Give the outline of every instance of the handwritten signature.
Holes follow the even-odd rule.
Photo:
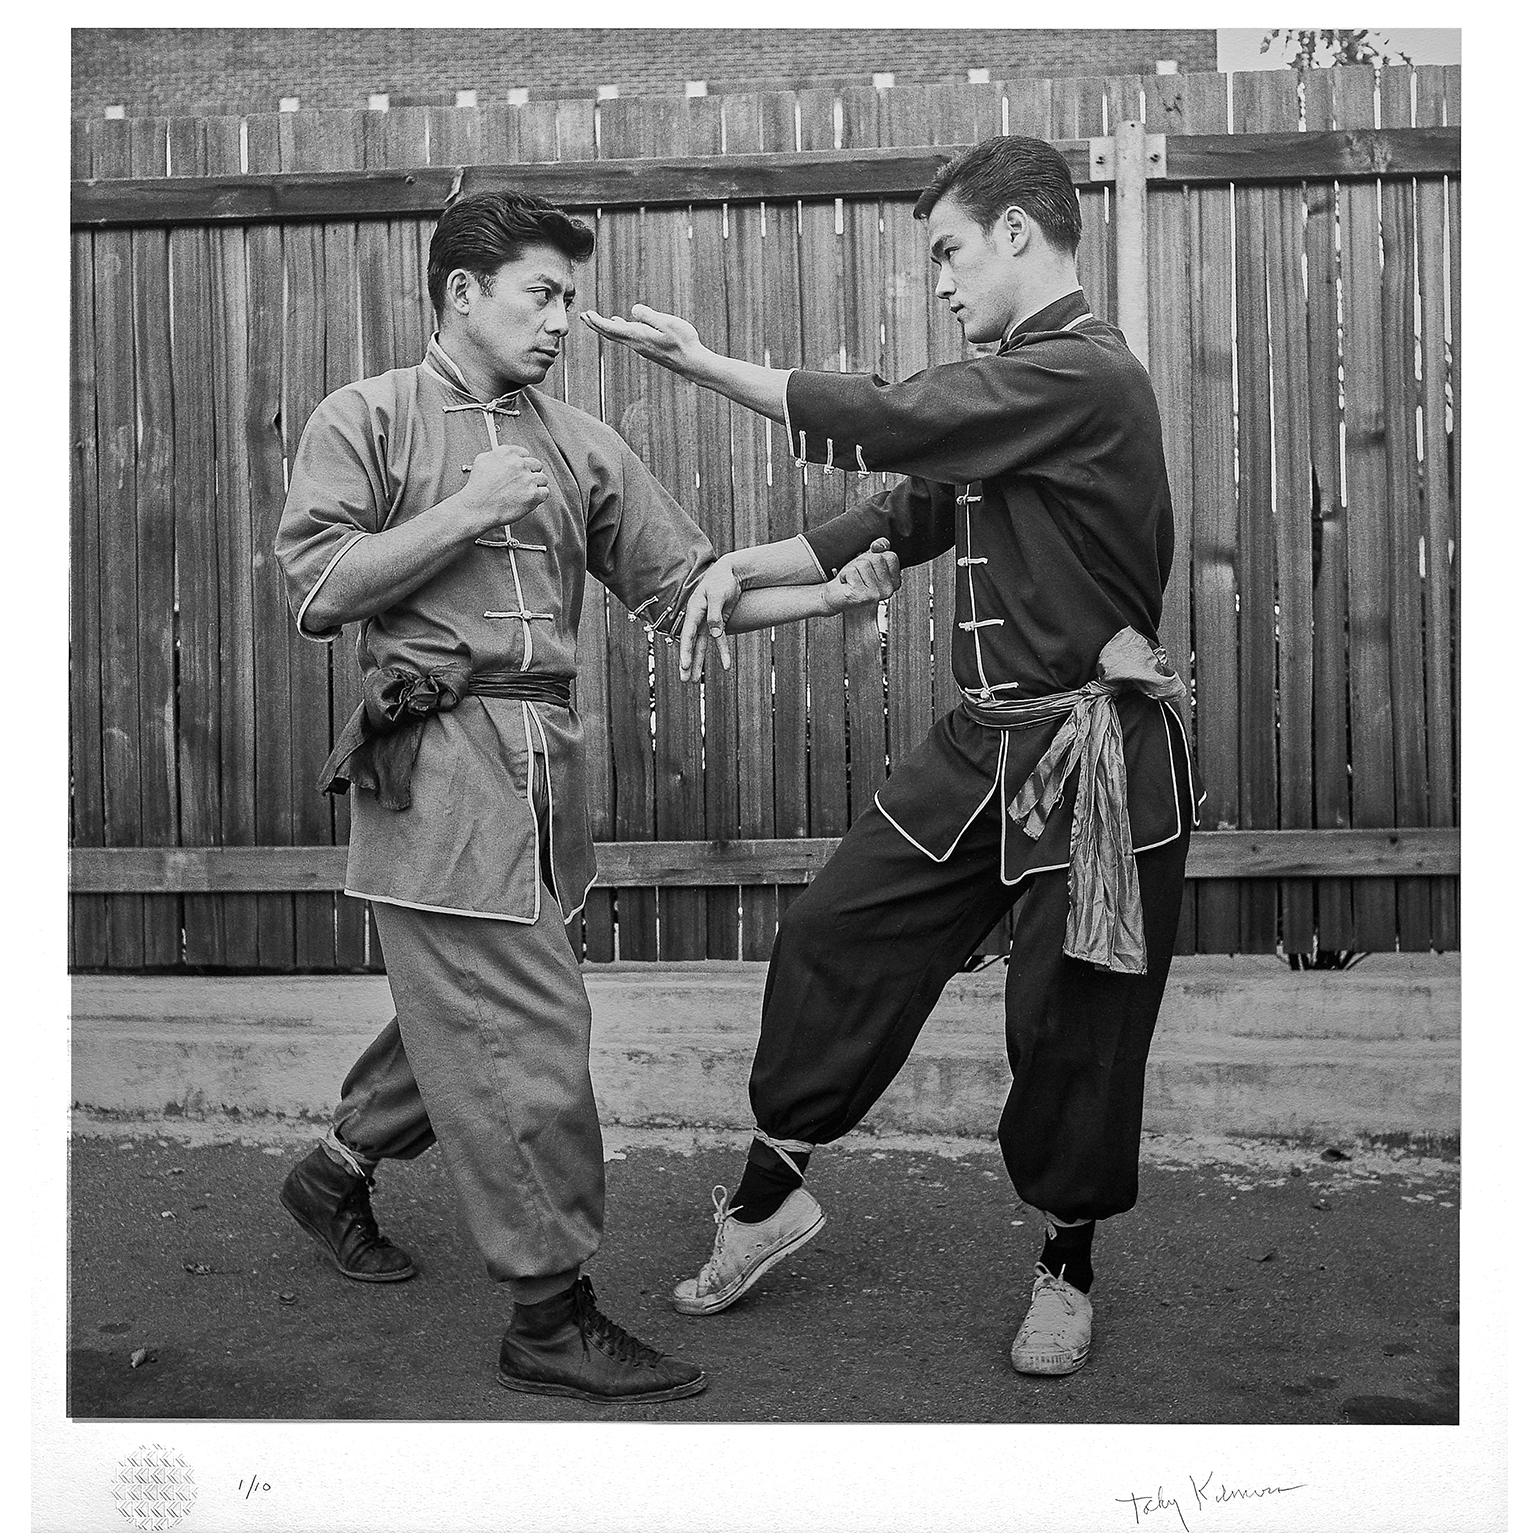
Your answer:
[[[1209,1472],[1201,1482],[1192,1475],[1187,1475],[1193,1497],[1191,1514],[1199,1513],[1207,1504],[1222,1505],[1256,1500],[1297,1490],[1306,1485],[1302,1484],[1280,1486],[1232,1487],[1216,1481],[1214,1472]],[[1139,1527],[1143,1518],[1171,1510],[1176,1514],[1184,1531],[1190,1530],[1180,1498],[1167,1496],[1160,1484],[1156,1492],[1150,1495],[1133,1493],[1127,1498],[1117,1498],[1114,1502],[1132,1505],[1135,1522]]]

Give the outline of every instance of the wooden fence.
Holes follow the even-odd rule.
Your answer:
[[[430,328],[424,261],[435,212],[455,187],[516,182],[592,211],[599,240],[580,301],[611,313],[638,299],[689,314],[721,349],[776,365],[905,374],[963,354],[956,330],[936,304],[912,200],[947,147],[1008,129],[1061,143],[1082,189],[1084,286],[1148,360],[1160,400],[1180,538],[1162,638],[1191,664],[1196,745],[1210,793],[1180,945],[1207,952],[1450,948],[1457,946],[1457,401],[1459,393],[1459,70],[1343,69],[787,93],[75,124],[72,195],[71,959],[76,968],[356,968],[377,964],[362,904],[337,896],[347,808],[311,785],[359,682],[351,642],[320,648],[295,636],[271,553],[288,456],[318,399],[348,380],[420,359]],[[587,958],[766,957],[779,913],[885,776],[957,695],[949,670],[950,558],[910,572],[884,626],[871,615],[737,638],[734,668],[686,688],[602,589],[589,591],[578,693],[594,744],[590,804],[605,882],[588,899],[582,936]],[[784,536],[835,514],[868,483],[798,470],[766,423],[610,350],[578,326],[551,389],[617,426],[723,548]]]

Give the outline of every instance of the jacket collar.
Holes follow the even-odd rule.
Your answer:
[[[441,345],[438,333],[434,332],[428,344],[424,365],[466,403],[471,403],[487,410],[506,409],[524,392],[520,387],[488,401],[482,401],[471,389],[463,372]]]
[[[1054,300],[1044,307],[1016,323],[1005,336],[999,348],[1001,354],[1020,346],[1028,334],[1062,330],[1075,320],[1079,320],[1091,313],[1083,290],[1079,288]]]

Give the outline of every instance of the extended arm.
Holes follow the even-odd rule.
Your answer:
[[[636,303],[629,321],[585,311],[582,320],[603,338],[624,343],[642,357],[776,421],[783,422],[789,371],[753,364],[717,354],[703,344],[696,329],[684,319]]]
[[[871,374],[773,369],[720,356],[706,346],[688,320],[636,304],[630,321],[584,312],[583,320],[603,338],[624,344],[641,356],[784,424],[798,459],[846,470],[885,471],[958,485],[1024,469],[1075,437],[1111,388],[1118,395],[1127,385],[1118,375],[1106,375],[1082,334],[1014,352],[931,367],[895,385]]]

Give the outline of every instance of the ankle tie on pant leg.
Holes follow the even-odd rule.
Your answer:
[[[760,1141],[776,1152],[798,1179],[803,1178],[803,1170],[789,1154],[794,1151],[808,1155],[814,1150],[815,1144],[808,1141],[785,1138],[773,1138],[758,1128],[754,1133],[754,1139]]]
[[[363,1160],[340,1140],[332,1129],[322,1138],[321,1145],[334,1159],[349,1168],[357,1177],[370,1180],[377,1165]]]
[[[1070,1230],[1074,1227],[1087,1227],[1095,1218],[1091,1216],[1079,1216],[1076,1221],[1063,1221],[1060,1216],[1054,1216],[1048,1211],[1041,1211],[1040,1214],[1045,1217],[1045,1234],[1047,1238],[1055,1237],[1057,1232],[1061,1230]]]

